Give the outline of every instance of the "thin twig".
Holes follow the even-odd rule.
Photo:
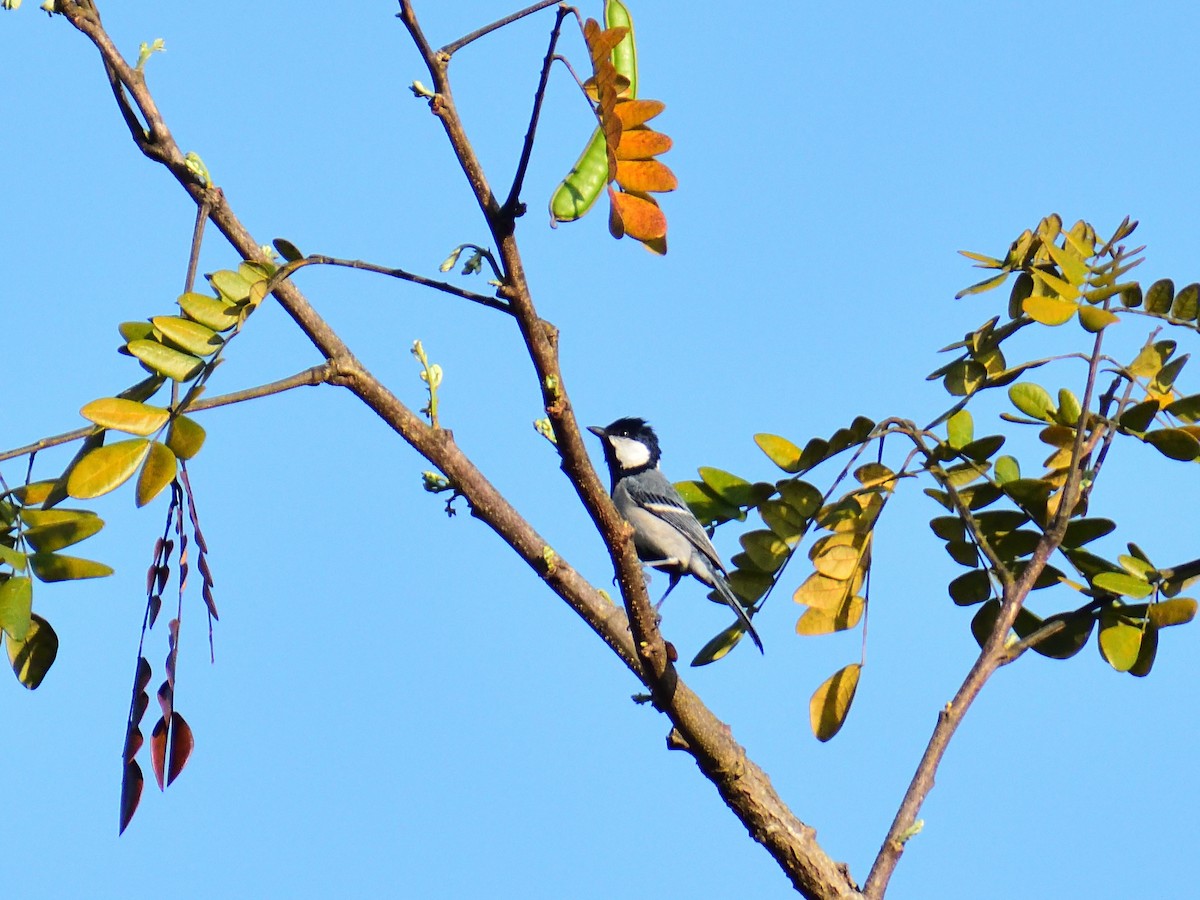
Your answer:
[[[560,6],[553,26],[536,93],[529,124],[524,140],[522,151],[510,191],[503,207],[508,215],[515,217],[519,215],[518,208],[520,201],[520,195],[531,156],[541,110],[547,88],[550,71],[555,55],[555,50],[561,31],[562,22],[569,12],[565,6]]]
[[[302,386],[313,386],[331,381],[336,366],[328,362],[280,380],[230,393],[196,401],[190,404],[185,411],[191,413],[226,406],[283,392]],[[0,462],[34,453],[47,448],[83,439],[95,431],[96,426],[87,426],[72,431],[41,439],[23,447],[0,452]]]
[[[498,29],[536,12],[561,2],[561,0],[539,0],[539,2],[470,33],[442,47],[438,52],[444,55],[447,59],[464,46]]]
[[[512,315],[512,310],[509,304],[503,300],[469,291],[449,283],[428,278],[398,268],[388,267],[360,260],[339,258],[318,254],[311,254],[287,266],[293,271],[311,265],[325,265],[350,268],[388,276],[433,289]]]
[[[936,726],[899,807],[863,888],[864,895],[875,900],[882,898],[904,848],[904,836],[909,834],[924,801],[934,786],[934,777],[950,741],[971,705],[993,673],[1002,665],[1006,655],[1005,639],[1034,583],[1060,545],[1079,495],[1083,462],[1101,439],[1107,428],[1098,422],[1094,431],[1085,439],[1086,413],[1089,409],[1102,356],[1101,349],[1104,331],[1097,333],[1092,351],[1081,408],[1086,412],[1077,426],[1068,477],[1063,487],[1058,509],[1020,576],[1005,586],[999,614],[991,633],[952,701],[940,711]]]

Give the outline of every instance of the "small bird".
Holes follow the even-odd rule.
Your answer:
[[[634,545],[638,556],[647,566],[669,573],[669,585],[658,605],[662,603],[684,575],[690,574],[706,585],[715,589],[720,597],[734,612],[762,653],[763,645],[744,608],[726,581],[727,573],[713,544],[676,489],[659,469],[660,451],[657,435],[642,418],[621,418],[606,427],[589,426],[588,430],[600,437],[611,480],[611,494],[617,510],[634,529]]]

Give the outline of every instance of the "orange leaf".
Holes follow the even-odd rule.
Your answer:
[[[598,61],[607,60],[611,61],[611,53],[630,31],[627,27],[622,26],[601,30],[595,20],[589,19],[585,25],[585,40],[588,45],[594,67]]]
[[[628,129],[623,131],[616,153],[618,160],[648,160],[655,156],[668,151],[672,145],[671,139],[666,135],[645,127],[641,127],[634,129]]]
[[[194,738],[190,727],[178,712],[173,712],[172,717],[169,767],[167,775],[167,785],[171,784],[184,768],[194,747]]]
[[[120,824],[119,833],[123,833],[131,820],[139,804],[144,781],[143,775],[140,767],[136,762],[128,761],[124,767],[120,803]]]
[[[644,242],[665,238],[667,227],[666,219],[657,203],[651,199],[624,192],[615,191],[609,188],[611,205],[610,222],[610,232],[618,238],[627,234],[637,240]]]
[[[160,718],[153,728],[150,743],[152,768],[161,791],[164,787],[165,764],[168,736],[168,726],[166,718]]]
[[[646,192],[662,192],[674,190],[677,186],[677,179],[667,166],[656,160],[618,160],[616,178],[621,187],[629,191]]]
[[[645,122],[659,115],[665,108],[665,103],[657,100],[623,100],[616,104],[613,111],[616,116],[621,122],[624,128],[632,128]]]

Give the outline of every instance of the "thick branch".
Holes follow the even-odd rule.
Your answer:
[[[411,3],[402,0],[399,13],[426,65],[435,90],[429,106],[440,122],[493,234],[506,279],[502,293],[509,300],[542,388],[545,409],[553,428],[564,471],[601,534],[612,559],[643,668],[642,677],[654,696],[656,705],[669,716],[679,737],[675,745],[686,748],[754,838],[764,844],[800,892],[810,897],[838,897],[856,893],[848,874],[821,850],[811,829],[801,823],[779,798],[764,773],[747,759],[744,749],[732,740],[727,728],[678,680],[646,591],[640,563],[630,541],[631,529],[618,515],[589,458],[567,392],[557,355],[557,329],[537,315],[514,236],[516,196],[501,207],[493,194],[454,105],[448,74],[449,54],[433,50],[420,27]]]
[[[424,38],[409,4],[403,3],[400,14],[432,74],[437,92],[430,106],[441,121],[496,240],[504,276],[501,293],[510,303],[535,367],[566,472],[604,538],[615,565],[626,604],[634,613],[632,623],[561,558],[458,449],[449,432],[429,427],[365,369],[291,281],[281,282],[273,292],[276,299],[333,367],[330,381],[347,387],[448,478],[471,506],[472,513],[490,526],[588,624],[638,677],[647,683],[679,733],[674,745],[685,747],[755,839],[763,843],[801,893],[818,899],[858,895],[846,871],[821,850],[811,829],[796,818],[777,795],[765,773],[748,759],[729,731],[674,674],[656,624],[627,525],[620,519],[590,462],[558,369],[556,329],[536,316],[513,235],[513,218],[500,209],[457,116],[446,76],[447,53],[433,50]],[[126,91],[148,125],[148,132],[133,135],[141,150],[167,168],[197,204],[210,203],[209,218],[244,259],[263,260],[259,246],[231,210],[222,192],[199,179],[186,165],[143,80],[115,50],[90,2],[60,0],[61,13],[96,45],[113,80]]]

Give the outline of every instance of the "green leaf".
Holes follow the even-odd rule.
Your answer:
[[[733,507],[755,506],[773,492],[773,486],[764,484],[752,484],[744,479],[723,470],[710,467],[700,467],[699,473],[703,482],[723,501]]]
[[[712,639],[700,650],[692,661],[691,666],[696,667],[703,666],[723,658],[741,639],[746,634],[739,623],[735,623],[722,631]]]
[[[200,357],[207,357],[219,350],[224,340],[211,328],[189,318],[170,316],[159,316],[152,319],[154,325],[168,341],[187,353]]]
[[[1120,301],[1125,308],[1136,308],[1141,306],[1143,301],[1143,296],[1140,284],[1133,283],[1122,289],[1120,293]]]
[[[1193,620],[1197,612],[1197,600],[1190,598],[1178,597],[1151,604],[1148,610],[1148,618],[1155,627],[1161,628],[1185,624]]]
[[[698,520],[703,524],[723,522],[744,517],[740,510],[725,503],[700,481],[676,482],[675,487]]]
[[[46,480],[22,485],[12,490],[12,495],[24,506],[35,506],[44,502],[51,493],[57,480]]]
[[[203,365],[202,361],[195,356],[172,349],[156,341],[148,340],[134,340],[127,345],[129,352],[151,369],[178,382],[186,381],[198,374]]]
[[[979,389],[987,380],[987,370],[983,365],[973,360],[960,360],[948,367],[943,383],[947,392],[953,396],[969,396]]]
[[[1141,649],[1142,637],[1142,629],[1138,626],[1126,623],[1113,613],[1102,614],[1099,638],[1099,646],[1102,657],[1117,671],[1129,671],[1136,663]]]
[[[967,531],[964,522],[956,516],[945,516],[932,519],[929,524],[936,536],[948,542],[954,541],[959,542],[966,540]]]
[[[744,601],[747,605],[756,601],[763,596],[772,585],[772,577],[767,574],[739,569],[729,573],[728,581],[735,594]]]
[[[1008,315],[1010,319],[1015,319],[1022,315],[1024,300],[1031,295],[1034,285],[1032,277],[1026,272],[1021,272],[1015,281],[1010,294],[1008,309]]]
[[[789,504],[782,500],[775,499],[765,501],[758,506],[759,514],[766,525],[783,540],[793,544],[804,533],[809,521]]]
[[[20,683],[31,690],[36,689],[41,683],[56,658],[59,642],[56,634],[47,621],[37,614],[33,614],[24,640],[19,641],[10,636],[5,636],[6,647],[10,663]]]
[[[828,457],[830,452],[829,443],[819,438],[813,438],[807,442],[800,456],[798,463],[798,471],[803,472],[817,465]]]
[[[1187,431],[1179,428],[1165,428],[1145,433],[1143,440],[1169,458],[1181,461],[1193,461],[1200,455],[1200,440]]]
[[[75,544],[99,532],[104,526],[104,521],[90,511],[55,511],[43,512],[44,517],[56,512],[65,517],[32,527],[26,532],[25,537],[33,549],[40,552],[53,552]],[[30,521],[30,515],[25,515],[26,521]],[[33,513],[38,511],[31,510],[27,513]]]
[[[177,469],[177,460],[175,454],[164,444],[152,441],[136,486],[135,495],[136,506],[141,507],[152,501],[175,478]]]
[[[1001,448],[1005,442],[1005,437],[1001,435],[990,435],[970,442],[961,448],[962,454],[971,459],[982,462],[987,460]]]
[[[1056,417],[1060,424],[1067,426],[1073,426],[1077,425],[1082,414],[1082,410],[1079,400],[1073,392],[1065,388],[1061,388],[1058,392],[1058,408]]]
[[[755,565],[762,571],[769,573],[776,571],[788,557],[790,550],[786,542],[771,531],[758,530],[745,533],[739,539],[741,545]]]
[[[1068,524],[1062,542],[1063,546],[1070,548],[1080,547],[1110,533],[1115,530],[1116,526],[1112,520],[1101,518],[1086,518],[1073,520]]]
[[[92,401],[79,410],[83,417],[100,426],[136,435],[147,436],[159,430],[168,421],[169,412],[165,409],[130,400],[110,397]]]
[[[206,435],[205,429],[191,418],[184,415],[178,415],[172,420],[166,436],[166,445],[179,459],[190,460],[198,454],[204,442]]]
[[[1192,321],[1196,319],[1200,302],[1200,284],[1192,283],[1181,289],[1174,298],[1170,313],[1171,317],[1183,321]]]
[[[1053,422],[1056,409],[1048,392],[1039,385],[1029,382],[1021,382],[1010,387],[1008,393],[1009,399],[1018,410],[1028,416],[1048,422]]]
[[[1149,428],[1161,408],[1156,400],[1150,399],[1131,406],[1121,413],[1118,420],[1121,427],[1129,431],[1139,433],[1144,432]]]
[[[992,598],[982,605],[972,619],[970,628],[973,636],[980,648],[984,646],[995,627],[1000,609],[1000,603],[997,599]]]
[[[949,556],[957,563],[968,568],[976,568],[980,563],[979,553],[974,543],[965,541],[948,541],[945,548]]]
[[[956,605],[967,606],[984,602],[992,596],[992,585],[987,572],[982,569],[975,569],[956,578],[949,583],[948,588],[949,594]]]
[[[27,561],[27,555],[14,549],[0,542],[0,564],[5,564],[11,567],[15,572],[21,572],[25,570]]]
[[[1145,294],[1145,308],[1147,312],[1166,315],[1171,308],[1174,295],[1174,285],[1172,279],[1162,279],[1152,284]]]
[[[1147,624],[1144,630],[1137,658],[1133,666],[1128,670],[1130,674],[1139,677],[1145,677],[1150,672],[1156,657],[1158,642],[1158,630],[1151,624]]]
[[[288,262],[295,262],[304,258],[303,255],[292,242],[282,238],[275,238],[273,242],[274,247],[283,259]]]
[[[197,293],[186,293],[180,296],[178,303],[185,315],[193,320],[218,332],[223,332],[234,328],[238,323],[240,308],[223,300]]]
[[[98,448],[103,447],[107,432],[103,430],[98,430],[85,438],[79,449],[62,474],[57,480],[42,504],[45,509],[49,509],[68,497],[68,487],[69,479],[80,462]]]
[[[6,578],[0,585],[0,628],[15,641],[24,641],[31,625],[32,595],[32,583],[29,577],[18,576]]]
[[[238,272],[227,270],[221,270],[205,276],[226,301],[233,303],[240,303],[249,299],[251,282]]]
[[[1098,333],[1110,325],[1117,323],[1119,319],[1117,315],[1106,309],[1100,307],[1084,306],[1079,309],[1080,323],[1085,330],[1091,333]]]
[[[1043,624],[1048,624],[1061,619],[1064,623],[1063,629],[1042,639],[1031,647],[1034,651],[1048,658],[1063,660],[1073,657],[1086,645],[1095,624],[1095,617],[1089,613],[1061,613],[1047,618]]]
[[[948,419],[946,425],[949,445],[955,449],[961,449],[973,440],[973,418],[968,410],[964,409],[957,412]]]
[[[35,553],[28,558],[34,574],[42,581],[47,583],[107,576],[113,574],[113,568],[95,561],[53,553]]]
[[[993,475],[996,482],[1003,486],[1010,482],[1020,479],[1020,470],[1018,461],[1012,456],[1005,455],[1000,457],[995,461]]]
[[[141,381],[122,391],[117,395],[118,399],[130,400],[137,402],[143,402],[151,398],[162,386],[165,382],[165,378],[153,373]]]
[[[828,741],[838,733],[843,725],[854,698],[861,671],[861,664],[851,664],[840,669],[818,687],[810,699],[810,722],[814,735],[822,742]]]
[[[1017,510],[1002,509],[983,511],[975,514],[976,521],[983,534],[990,538],[1011,532],[1019,528],[1029,520],[1029,516],[1023,511]]]
[[[1004,272],[984,280],[960,291],[955,295],[955,299],[960,299],[966,296],[985,292],[999,286],[1005,282],[1009,276],[1009,272]]]
[[[1144,580],[1124,572],[1102,572],[1092,577],[1091,582],[1096,588],[1116,594],[1141,599],[1150,595],[1153,590],[1152,586]]]
[[[152,325],[149,321],[133,321],[131,322],[123,322],[118,327],[119,332],[126,343],[135,340],[153,339],[154,335],[154,329]]]
[[[1164,408],[1166,412],[1189,424],[1193,424],[1200,421],[1200,394],[1194,394],[1182,398],[1173,402]]]
[[[805,481],[797,479],[786,479],[777,483],[776,487],[784,501],[806,520],[812,518],[820,508],[823,497],[821,491],[811,484]]]
[[[1152,343],[1148,341],[1141,349],[1128,368],[1130,374],[1139,377],[1151,377],[1157,374],[1162,367],[1173,354],[1177,346],[1176,341],[1162,340]]]
[[[143,438],[136,438],[101,447],[91,451],[77,463],[71,471],[67,484],[67,490],[70,496],[81,499],[93,499],[114,490],[130,478],[149,452],[150,442]]]

